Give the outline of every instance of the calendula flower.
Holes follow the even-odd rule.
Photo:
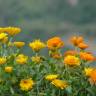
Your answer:
[[[60,39],[62,38],[56,37],[54,37],[50,39],[47,41],[47,48],[48,46],[49,50],[53,50],[58,49],[64,46],[64,42]]]
[[[51,84],[55,85],[57,88],[64,89],[68,87],[68,83],[66,81],[57,79],[53,79],[55,80],[52,80]]]
[[[66,64],[70,66],[73,66],[80,65],[80,59],[78,57],[70,55],[69,55],[65,57],[64,60],[64,64]]]
[[[30,43],[29,42],[29,46],[33,49],[32,50],[36,52],[41,51],[39,50],[45,47],[46,47],[44,43],[39,40],[36,40],[34,41]]]
[[[13,71],[13,67],[12,66],[8,66],[6,67],[5,68],[5,72],[10,73]]]
[[[12,36],[16,35],[21,32],[21,29],[17,27],[7,27],[3,29],[8,33],[8,34]]]
[[[57,74],[50,74],[48,75],[47,76],[46,74],[45,79],[51,81],[58,78],[59,75]]]
[[[88,45],[83,42],[79,44],[78,43],[78,47],[83,50],[89,47],[88,46]]]
[[[0,40],[2,40],[9,34],[4,33],[0,33]]]
[[[94,60],[94,56],[91,54],[87,52],[80,52],[80,58],[86,61],[93,61]]]
[[[34,56],[31,58],[34,63],[40,63],[42,61],[40,56]]]
[[[95,69],[91,68],[85,68],[84,71],[86,76],[90,76],[91,75],[93,70]]]
[[[32,89],[33,85],[34,85],[34,81],[30,78],[31,79],[24,79],[20,81],[20,89],[23,91],[27,91],[31,89]]]
[[[0,65],[5,64],[7,60],[5,59],[7,58],[1,57],[0,58]]]
[[[66,51],[64,54],[64,56],[70,55],[74,56],[78,54],[78,52],[74,50],[68,50],[70,51]]]
[[[96,84],[96,69],[92,70],[92,72],[90,74],[90,83],[95,84]]]
[[[25,42],[14,42],[14,45],[18,48],[20,48],[24,46],[25,44]]]
[[[28,60],[28,56],[22,55],[24,54],[19,54],[16,58],[16,62],[19,64],[26,64]]]
[[[72,44],[76,46],[81,43],[83,42],[83,37],[79,36],[75,36],[71,38],[71,40]]]

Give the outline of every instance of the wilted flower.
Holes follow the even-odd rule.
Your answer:
[[[16,35],[21,32],[21,29],[18,27],[8,27],[4,28],[5,31],[6,32],[10,35],[12,36]]]
[[[28,59],[28,56],[22,55],[24,54],[19,54],[16,58],[16,62],[19,64],[26,64]]]
[[[48,75],[47,76],[46,74],[45,79],[51,81],[58,78],[59,75],[57,74],[50,74]]]
[[[41,51],[39,50],[45,47],[45,44],[39,40],[36,40],[34,41],[30,43],[29,42],[29,46],[33,49],[32,50],[36,52]]]
[[[64,60],[64,64],[66,64],[70,66],[75,66],[80,65],[80,59],[78,57],[70,55],[69,55],[65,57]]]
[[[68,83],[66,81],[57,79],[55,79],[50,83],[56,86],[58,88],[62,89],[62,90],[66,88],[67,86],[68,88]]]
[[[34,85],[34,81],[30,78],[31,79],[22,79],[20,82],[20,87],[22,91],[26,91],[30,90],[33,86]]]
[[[5,72],[10,73],[13,71],[13,67],[12,66],[8,66],[6,67],[5,68]]]
[[[25,42],[14,42],[14,45],[18,48],[20,48],[24,46],[25,44]]]
[[[50,39],[47,41],[47,47],[51,50],[59,49],[60,48],[64,46],[64,42],[60,39],[62,38],[56,37],[54,37]]]

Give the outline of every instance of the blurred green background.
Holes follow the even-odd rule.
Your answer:
[[[0,26],[18,26],[22,28],[22,33],[19,34],[21,35],[17,35],[16,40],[21,40],[26,42],[27,43],[33,40],[33,39],[37,39],[39,38],[42,40],[46,40],[51,37],[54,36],[60,36],[66,43],[67,48],[71,48],[70,47],[68,39],[70,36],[77,35],[81,35],[85,38],[87,43],[89,43],[90,48],[88,49],[91,50],[94,52],[96,52],[95,50],[96,46],[96,38],[95,40],[96,32],[96,0],[0,0]],[[30,50],[29,48],[25,46],[24,51],[25,49],[25,53],[30,54]]]

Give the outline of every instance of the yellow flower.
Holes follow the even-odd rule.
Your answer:
[[[14,42],[14,45],[18,48],[20,48],[24,46],[25,44],[25,42]]]
[[[62,38],[56,37],[54,37],[50,39],[47,41],[47,47],[51,50],[59,49],[59,48],[63,47],[64,43],[61,39]]]
[[[8,66],[6,67],[5,68],[5,72],[10,73],[12,72],[13,68],[14,67]]]
[[[21,32],[21,29],[17,27],[8,27],[4,28],[7,33],[12,36],[16,35]]]
[[[69,55],[65,57],[64,60],[64,64],[66,64],[70,66],[80,65],[80,59],[78,57],[70,55]]]
[[[63,89],[67,87],[68,87],[68,83],[65,81],[57,79],[55,79],[50,83],[56,86],[58,88]]]
[[[19,64],[26,64],[28,59],[28,56],[22,55],[24,54],[19,54],[16,59],[16,62]]]
[[[8,37],[4,37],[2,41],[0,41],[4,44],[8,42]]]
[[[7,60],[5,59],[7,58],[1,57],[0,58],[0,65],[5,64]]]
[[[30,90],[33,86],[34,85],[34,81],[30,78],[31,79],[24,79],[20,81],[20,87],[22,91],[26,91]]]
[[[57,78],[58,78],[59,75],[57,74],[49,74],[51,75],[47,75],[46,74],[45,79],[51,81]]]
[[[4,33],[5,31],[3,27],[0,27],[0,33]]]
[[[91,68],[85,68],[84,71],[86,76],[90,76],[91,72],[95,69]]]
[[[42,61],[40,56],[34,56],[31,58],[33,62],[38,63],[40,63]]]
[[[29,46],[33,49],[32,50],[37,52],[41,50],[40,49],[44,48],[45,46],[45,44],[39,40],[36,40],[34,41],[30,43],[29,42]]]
[[[2,40],[9,34],[4,33],[0,33],[0,40]]]

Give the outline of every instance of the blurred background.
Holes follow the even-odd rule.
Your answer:
[[[15,39],[18,40],[24,41],[27,43],[35,39],[48,40],[46,39],[50,38],[54,36],[60,36],[65,42],[66,48],[70,48],[71,47],[68,40],[69,40],[70,36],[78,35],[82,35],[86,40],[90,47],[90,48],[87,50],[95,52],[93,53],[96,54],[96,49],[95,51],[96,45],[96,37],[95,39],[96,33],[96,0],[0,0],[0,26],[17,26],[22,28],[22,32],[18,35],[17,35]],[[29,46],[25,46],[23,50],[26,52],[24,53],[30,54],[30,48],[27,47]]]

